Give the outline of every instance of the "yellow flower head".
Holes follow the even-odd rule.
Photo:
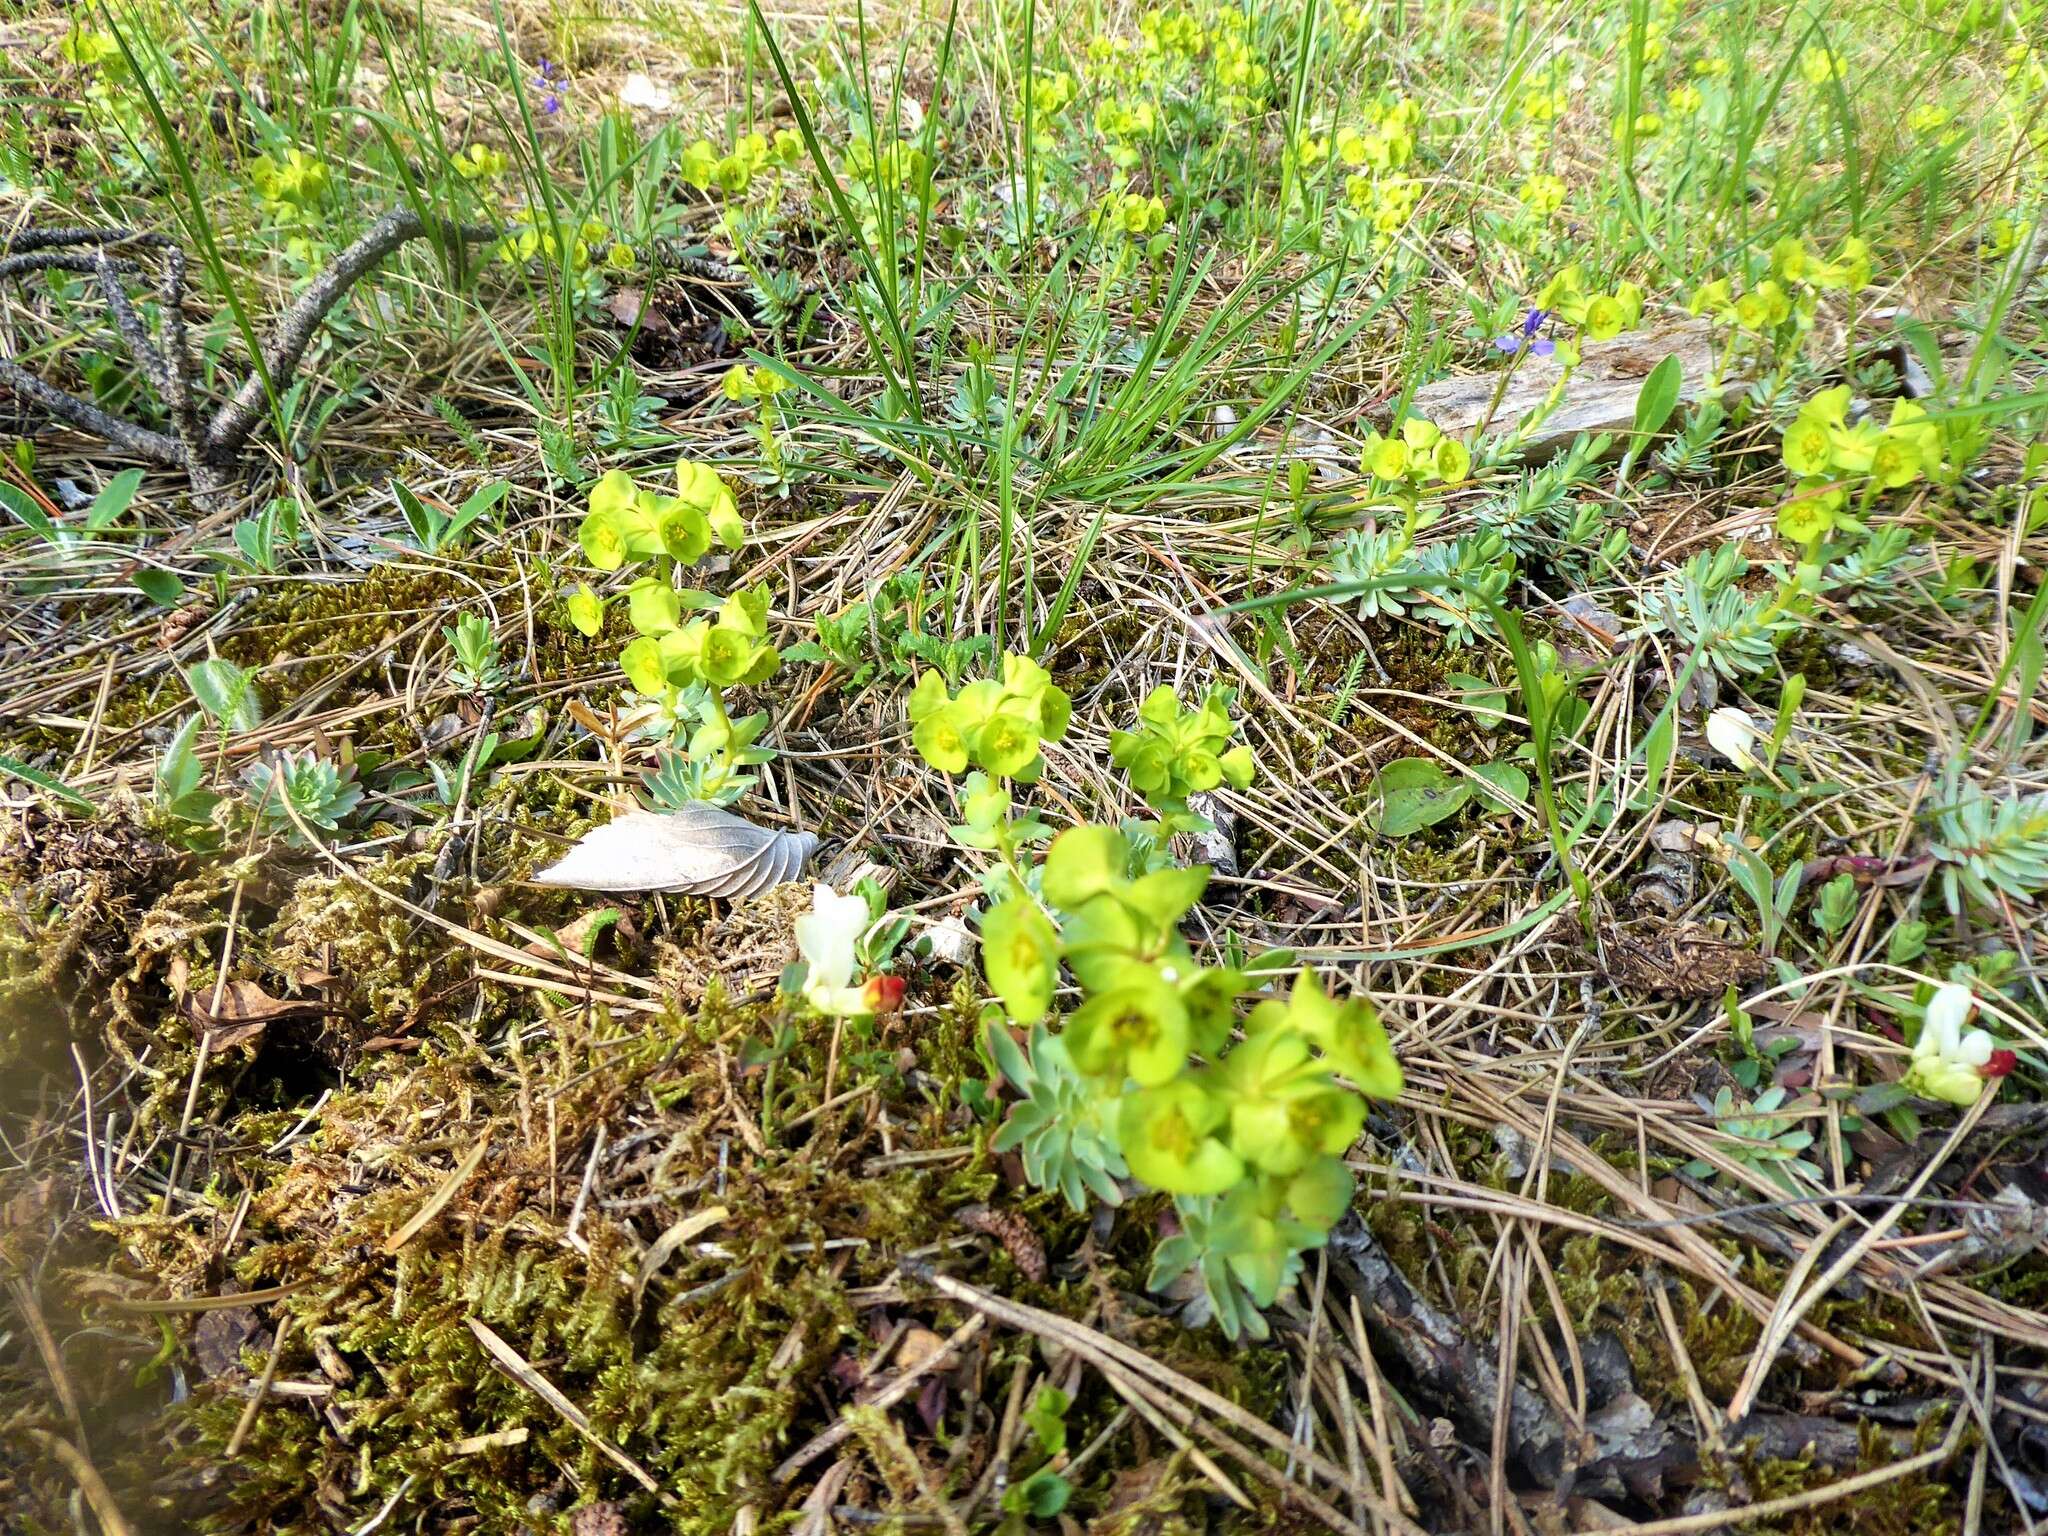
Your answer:
[[[505,154],[481,143],[472,143],[454,157],[454,168],[464,179],[477,182],[492,181],[503,175],[509,166],[509,159]]]
[[[1537,214],[1547,216],[1561,208],[1566,198],[1567,186],[1562,178],[1552,173],[1535,172],[1523,182],[1518,194],[1520,201]]]

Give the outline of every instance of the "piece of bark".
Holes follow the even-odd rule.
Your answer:
[[[1678,356],[1682,373],[1679,405],[1692,406],[1707,396],[1706,383],[1715,358],[1711,327],[1705,319],[1685,318],[1626,332],[1606,342],[1582,341],[1580,365],[1566,384],[1561,405],[1532,429],[1520,451],[1525,461],[1540,461],[1567,447],[1580,434],[1616,433],[1611,452],[1620,453],[1633,426],[1637,398],[1646,377],[1668,355]],[[1519,364],[1497,407],[1488,412],[1501,379],[1499,369],[1443,379],[1417,390],[1410,404],[1411,413],[1433,422],[1448,435],[1461,435],[1490,421],[1490,431],[1503,433],[1547,398],[1564,371],[1556,359],[1529,356]],[[1740,392],[1746,381],[1731,377],[1721,382],[1721,398],[1725,401]]]

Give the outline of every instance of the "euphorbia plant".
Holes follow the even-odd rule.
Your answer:
[[[1083,1210],[1091,1197],[1116,1204],[1128,1178],[1175,1198],[1181,1232],[1158,1250],[1152,1282],[1161,1287],[1192,1266],[1203,1280],[1203,1310],[1233,1336],[1266,1332],[1259,1309],[1272,1303],[1348,1206],[1352,1178],[1340,1158],[1363,1126],[1365,1096],[1398,1094],[1402,1074],[1370,1002],[1332,1000],[1312,973],[1302,973],[1286,1000],[1266,994],[1279,974],[1274,960],[1206,966],[1183,935],[1180,925],[1209,882],[1208,868],[1158,867],[1163,838],[1136,838],[1117,828],[1083,823],[1053,838],[1041,864],[1032,857],[1050,830],[1033,812],[1014,813],[1009,785],[1038,777],[1042,743],[1065,735],[1071,703],[1039,666],[1012,655],[1001,680],[971,683],[951,695],[935,673],[922,678],[909,703],[917,748],[930,765],[950,774],[977,767],[964,784],[956,842],[996,855],[982,882],[991,902],[981,917],[983,967],[993,994],[989,1052],[1021,1097],[992,1145],[1021,1153],[1028,1178]],[[1186,806],[1188,794],[1251,780],[1249,750],[1229,745],[1228,690],[1213,690],[1191,711],[1166,687],[1147,697],[1137,729],[1112,733],[1112,752],[1172,831],[1203,824]],[[1050,1027],[1064,971],[1081,995],[1056,1034]]]
[[[1136,730],[1110,732],[1111,756],[1171,831],[1207,831],[1208,821],[1188,809],[1189,795],[1211,791],[1225,783],[1239,792],[1249,787],[1255,769],[1250,747],[1227,745],[1236,728],[1228,713],[1233,691],[1221,685],[1210,688],[1197,708],[1185,711],[1171,686],[1155,687],[1141,706]]]
[[[1366,999],[1333,1000],[1312,972],[1299,974],[1287,999],[1266,995],[1240,1019],[1239,1000],[1267,989],[1272,969],[1203,965],[1180,932],[1180,922],[1207,885],[1207,868],[1161,869],[1132,878],[1133,849],[1119,830],[1085,824],[1061,834],[1047,852],[1037,895],[1022,890],[994,906],[983,919],[984,969],[1012,1024],[1036,1027],[1051,1010],[1063,962],[1083,995],[1056,1037],[1034,1030],[1033,1058],[1026,1061],[999,1021],[991,1048],[1015,1086],[1026,1094],[995,1142],[998,1150],[1029,1145],[1048,1187],[1098,1187],[1114,1159],[1143,1184],[1175,1197],[1182,1230],[1154,1259],[1155,1288],[1193,1266],[1203,1281],[1206,1310],[1232,1335],[1266,1331],[1257,1309],[1271,1304],[1347,1207],[1352,1180],[1341,1159],[1363,1125],[1366,1096],[1393,1097],[1402,1075],[1375,1010]],[[1060,1046],[1057,1060],[1041,1063],[1048,1041]],[[1058,1093],[1060,1117],[1041,1098]]]
[[[951,695],[940,672],[928,670],[919,677],[908,704],[915,748],[933,768],[957,774],[972,764],[986,773],[1024,783],[1036,782],[1041,766],[1041,742],[1062,739],[1072,712],[1067,693],[1053,685],[1049,673],[1025,656],[1005,656],[1002,679],[972,682]]]
[[[673,733],[689,730],[679,782],[690,797],[725,804],[739,798],[752,779],[740,770],[768,760],[773,754],[756,744],[767,719],[763,713],[735,720],[727,713],[724,690],[764,682],[777,668],[781,656],[767,638],[768,590],[760,587],[719,597],[675,585],[678,571],[700,560],[714,540],[734,551],[745,541],[735,499],[715,469],[684,459],[677,466],[676,494],[646,490],[623,471],[610,471],[594,486],[578,538],[590,563],[601,571],[647,567],[625,590],[629,620],[637,636],[619,655],[620,667],[658,725]],[[602,601],[585,585],[568,599],[571,622],[592,635],[602,627]]]
[[[1610,292],[1588,292],[1584,287],[1582,270],[1575,263],[1563,267],[1537,295],[1536,306],[1578,327],[1587,339],[1604,342],[1637,325],[1641,319],[1645,295],[1634,282],[1623,282]]]
[[[1941,430],[1926,418],[1925,409],[1910,400],[1895,401],[1886,425],[1868,418],[1849,425],[1850,389],[1846,384],[1822,391],[1807,401],[1783,433],[1781,448],[1786,467],[1798,478],[1794,495],[1777,511],[1779,533],[1805,547],[1811,560],[1833,533],[1861,533],[1861,517],[1877,495],[1941,473],[1944,457]],[[1859,492],[1854,516],[1847,509],[1848,491],[1854,486]]]

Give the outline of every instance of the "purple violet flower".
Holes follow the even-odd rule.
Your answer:
[[[1555,350],[1555,341],[1538,333],[1550,317],[1550,311],[1532,307],[1527,312],[1519,328],[1502,334],[1493,339],[1493,346],[1503,353],[1515,355],[1526,351],[1533,356],[1551,356]]]
[[[564,95],[570,84],[566,71],[545,56],[538,61],[537,72],[532,84],[534,90],[542,96],[541,109],[545,114],[554,115],[560,111]]]

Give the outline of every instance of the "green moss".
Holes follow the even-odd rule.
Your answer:
[[[394,853],[363,867],[360,882],[336,875],[309,874],[300,879],[262,937],[267,968],[288,976],[314,970],[335,974],[349,1014],[385,1034],[423,1018],[438,990],[452,986],[461,952],[451,952],[439,931],[426,926],[389,898],[408,896],[433,868],[431,855]]]
[[[994,1193],[994,1176],[978,1153],[964,1167],[922,1165],[874,1173],[833,1154],[829,1119],[813,1124],[814,1139],[734,1162],[728,1133],[704,1123],[732,1087],[703,1041],[723,1041],[733,1063],[747,1041],[783,1040],[784,1060],[808,1065],[830,1034],[823,1024],[714,1000],[702,1014],[622,1034],[599,1021],[533,1049],[522,1069],[543,1085],[557,1133],[580,1144],[629,1104],[670,1103],[669,1220],[719,1203],[729,1214],[706,1234],[722,1255],[679,1254],[635,1305],[636,1246],[595,1209],[584,1220],[587,1256],[559,1239],[562,1192],[545,1151],[514,1134],[488,1157],[464,1199],[390,1261],[381,1246],[420,1206],[447,1154],[433,1134],[437,1106],[463,1097],[469,1123],[514,1121],[519,1084],[491,1049],[428,1050],[403,1073],[386,1074],[330,1100],[314,1155],[279,1166],[258,1193],[249,1218],[260,1243],[237,1267],[241,1284],[306,1283],[286,1304],[302,1340],[317,1331],[343,1353],[357,1379],[334,1395],[351,1447],[284,1405],[260,1414],[236,1483],[206,1529],[324,1530],[323,1491],[348,1488],[350,1500],[378,1501],[407,1484],[471,1506],[495,1530],[525,1517],[527,1500],[558,1490],[564,1470],[579,1486],[646,1505],[633,1483],[551,1410],[489,1363],[466,1320],[493,1328],[677,1497],[661,1517],[675,1531],[727,1531],[741,1505],[776,1506],[766,1472],[816,1420],[816,1387],[835,1353],[861,1331],[848,1291],[888,1277],[896,1254],[951,1236],[950,1211]],[[203,1390],[179,1416],[193,1466],[217,1465],[241,1402]],[[337,1154],[381,1175],[375,1192],[341,1199],[330,1171]],[[884,1085],[896,1123],[913,1128],[925,1111],[908,1083]],[[524,1427],[525,1443],[457,1457],[455,1441]],[[932,1035],[932,1060],[958,1059],[961,1018],[941,1015]],[[759,1118],[766,1071],[747,1072],[738,1086],[747,1112]],[[440,1153],[425,1165],[394,1130],[425,1115],[414,1134]],[[778,1363],[778,1351],[796,1333],[801,1346]]]
[[[1928,1536],[1951,1536],[1962,1527],[1966,1482],[1939,1469],[1886,1480],[1858,1495],[1818,1501],[1809,1507],[1742,1526],[1750,1536]],[[1738,1452],[1735,1465],[1724,1473],[1709,1469],[1707,1486],[1723,1488],[1732,1503],[1764,1502],[1826,1489],[1858,1473],[1881,1470],[1905,1456],[1929,1449],[1940,1437],[1942,1427],[1931,1421],[1922,1425],[1910,1450],[1899,1453],[1875,1425],[1864,1425],[1859,1462],[1853,1468],[1817,1467],[1811,1458],[1765,1459]],[[1985,1529],[2007,1529],[1987,1507]],[[1994,1493],[1992,1503],[2004,1504],[2002,1494]]]

